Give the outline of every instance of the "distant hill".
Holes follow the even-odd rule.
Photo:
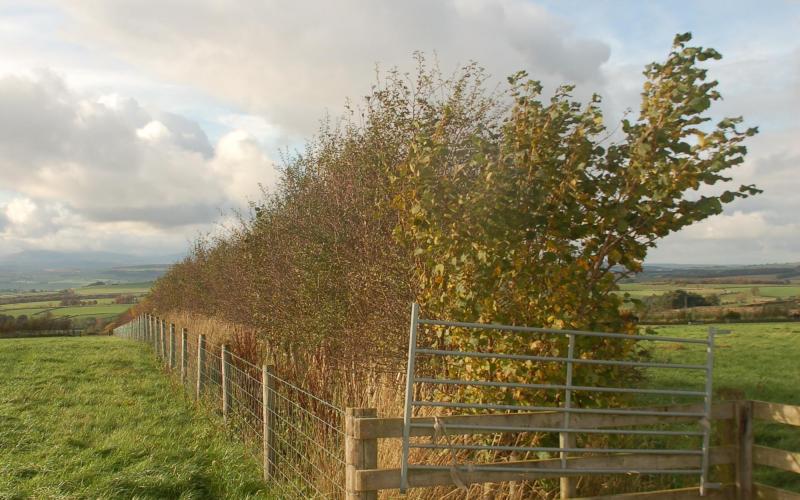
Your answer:
[[[29,250],[0,257],[0,267],[9,270],[21,271],[36,270],[40,271],[47,270],[58,271],[79,270],[83,271],[138,266],[171,264],[182,256],[175,255],[140,256],[129,254],[106,252],[66,252],[35,250]]]
[[[171,264],[183,257],[179,255],[141,256],[121,253],[105,252],[66,252],[44,251],[25,251],[0,257],[0,290],[29,290],[33,289],[54,290],[83,286],[97,281],[130,283],[153,281],[162,275]]]
[[[662,280],[677,281],[681,280],[690,281],[696,280],[715,281],[742,281],[746,282],[795,280],[800,279],[800,263],[784,263],[782,264],[745,265],[733,265],[719,266],[656,264],[644,265],[644,271],[635,277],[634,281],[647,281]]]

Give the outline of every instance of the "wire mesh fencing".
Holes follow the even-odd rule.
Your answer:
[[[189,395],[223,418],[227,427],[244,443],[246,450],[263,463],[264,478],[271,491],[283,498],[341,498],[345,496],[345,413],[343,409],[284,379],[270,365],[258,366],[236,355],[226,346],[209,343],[204,335],[193,335],[185,329],[177,331],[175,326],[151,315],[142,315],[113,331],[116,336],[145,343],[150,346],[160,363],[169,374],[175,377]]]

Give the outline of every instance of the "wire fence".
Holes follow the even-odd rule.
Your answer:
[[[236,355],[224,345],[217,345],[207,341],[204,335],[193,335],[185,329],[177,333],[175,325],[150,315],[142,315],[113,331],[116,336],[148,344],[165,370],[179,381],[188,394],[222,416],[227,426],[241,439],[249,453],[263,462],[264,478],[270,488],[282,498],[341,498],[345,496],[345,413],[343,409],[280,377],[270,365],[258,366]]]

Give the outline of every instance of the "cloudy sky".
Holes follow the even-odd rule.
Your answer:
[[[193,237],[212,228],[224,212],[243,207],[276,181],[273,160],[286,148],[298,148],[327,112],[336,117],[347,97],[359,99],[374,80],[376,66],[411,68],[413,50],[435,53],[445,71],[475,59],[499,79],[521,68],[547,83],[574,82],[584,94],[600,92],[612,118],[637,105],[643,64],[664,58],[675,32],[693,31],[696,43],[717,48],[726,58],[710,67],[726,100],[717,107],[720,114],[744,115],[748,125],[758,125],[762,133],[751,141],[748,162],[733,173],[736,183],[756,183],[765,194],[729,205],[726,213],[668,238],[651,255],[649,262],[698,263],[758,263],[800,261],[800,1],[616,1],[432,0],[389,1],[361,0],[302,2],[256,0],[82,0],[0,1],[0,256],[25,249],[118,251],[148,255],[181,253]]]

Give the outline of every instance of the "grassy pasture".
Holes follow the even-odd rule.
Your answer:
[[[680,289],[704,295],[716,294],[721,295],[724,303],[725,295],[741,295],[743,299],[758,297],[785,299],[795,297],[800,297],[800,285],[795,284],[779,285],[726,284],[722,283],[685,284],[675,283],[625,283],[620,285],[620,293],[627,293],[636,298],[665,294],[671,291]],[[757,288],[757,294],[752,293]]]
[[[0,340],[0,498],[192,498],[271,498],[260,480],[260,464],[220,428],[219,420],[199,410],[160,371],[146,346],[108,337]]]
[[[141,296],[147,293],[151,285],[150,281],[141,283],[128,283],[116,285],[104,285],[90,286],[74,289],[75,293],[83,300],[97,301],[97,304],[78,306],[60,306],[60,300],[37,300],[37,296],[44,294],[51,294],[55,292],[24,292],[13,295],[8,293],[2,297],[19,297],[30,298],[31,301],[8,304],[0,304],[0,314],[16,316],[26,315],[30,317],[47,313],[51,314],[55,317],[64,317],[77,318],[94,317],[106,319],[116,316],[130,308],[131,304],[116,304],[114,298],[91,298],[97,295],[124,294],[128,295]]]
[[[714,325],[722,329],[731,330],[730,334],[718,336],[715,345],[714,388],[718,399],[729,399],[731,394],[740,394],[743,398],[790,404],[800,405],[800,323],[758,323]],[[694,371],[662,369],[649,369],[647,375],[647,386],[659,388],[679,388],[703,390],[704,378],[702,371]],[[800,428],[779,425],[756,423],[756,442],[767,446],[800,452]],[[654,350],[654,360],[674,363],[701,364],[705,362],[704,346],[676,348],[674,344],[663,343]],[[755,469],[755,480],[800,492],[800,475],[782,472],[764,467]],[[690,338],[706,338],[708,325],[671,325],[654,327],[657,334]],[[658,402],[689,402],[673,399],[659,398]]]
[[[129,304],[116,304],[110,303],[94,305],[81,306],[29,307],[30,303],[14,304],[18,308],[10,309],[0,310],[0,314],[4,314],[16,316],[26,315],[30,317],[48,312],[55,317],[83,317],[87,316],[102,317],[109,317],[118,315],[132,306]]]
[[[27,309],[34,309],[38,308],[45,309],[59,306],[60,301],[34,301],[32,302],[5,304],[0,304],[0,314],[9,314],[16,315],[16,310]]]
[[[89,286],[77,288],[74,289],[75,293],[82,296],[100,294],[128,294],[139,295],[147,293],[152,285],[152,282],[143,282],[141,283],[127,283],[111,285],[105,285]]]

